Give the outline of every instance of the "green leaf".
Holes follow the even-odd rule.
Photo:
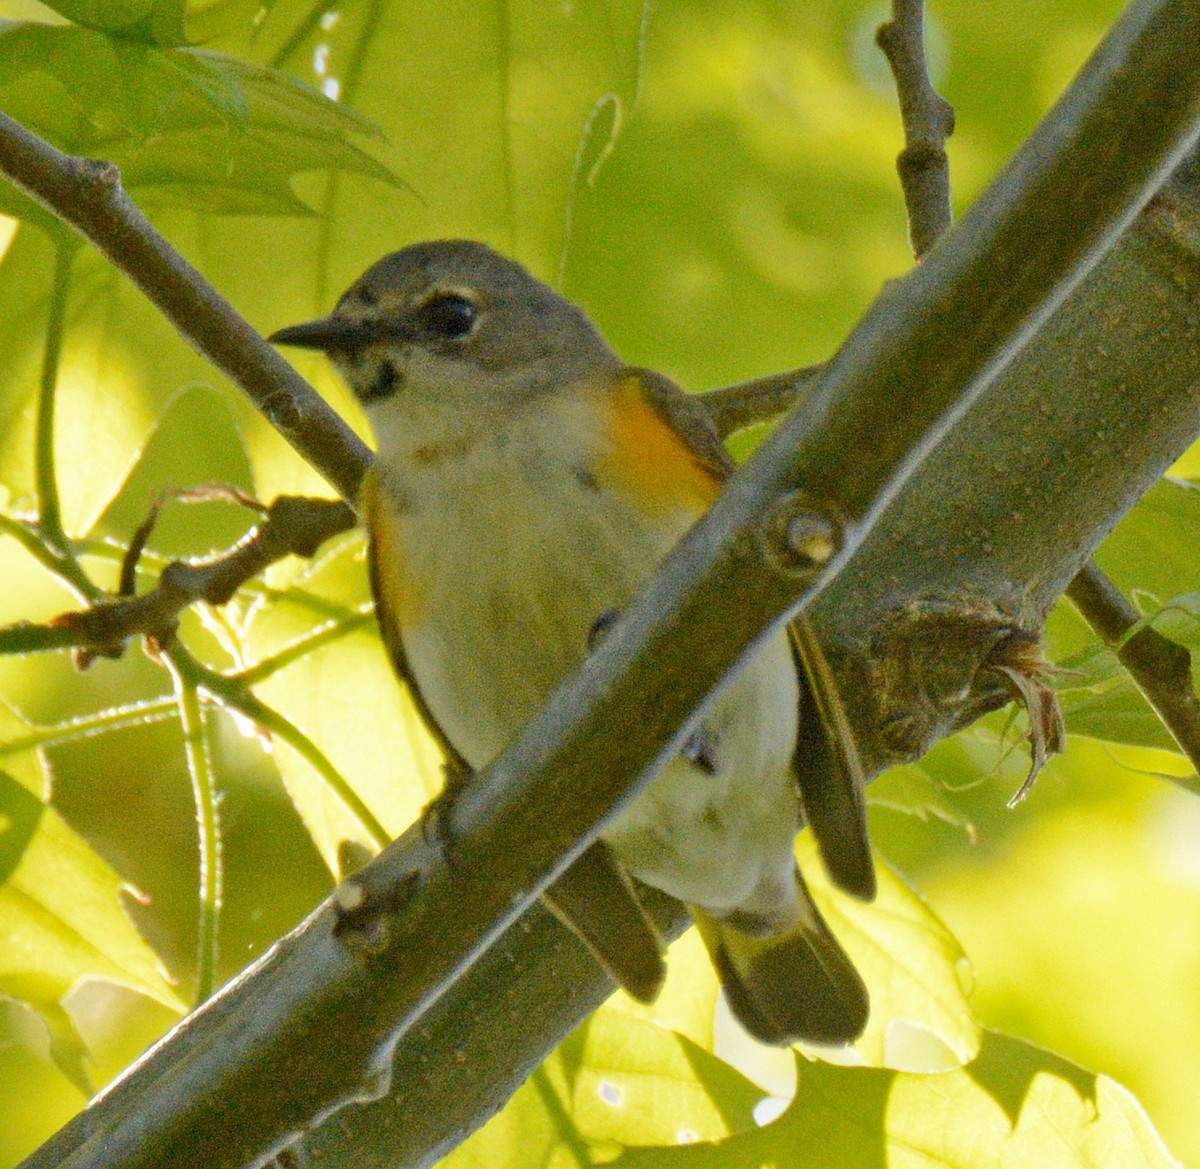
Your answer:
[[[308,214],[308,209],[290,183],[298,173],[319,169],[348,170],[393,183],[391,173],[351,141],[351,136],[378,133],[365,119],[285,75],[206,50],[160,47],[82,27],[17,24],[0,30],[0,105],[13,117],[67,152],[100,155],[119,165],[124,186],[145,205],[173,205],[224,213]],[[6,184],[0,191],[0,209],[44,225],[47,215]]]
[[[0,994],[26,1003],[40,1013],[51,1035],[51,1052],[65,1074],[86,1091],[82,1044],[63,1006],[64,999],[82,981],[94,978],[130,988],[176,1010],[185,1009],[148,946],[139,936],[121,906],[120,895],[129,889],[101,857],[73,832],[46,800],[48,780],[40,755],[32,749],[5,750],[3,744],[21,741],[32,729],[5,705],[0,708],[0,831]]]
[[[565,1157],[567,1164],[586,1165],[591,1155],[586,1142],[575,1132],[571,1119],[549,1074],[539,1068],[518,1090],[499,1113],[438,1163],[438,1169],[557,1169]]]
[[[1195,652],[1200,649],[1200,578],[1194,550],[1200,546],[1200,487],[1189,481],[1171,479],[1160,481],[1126,516],[1098,550],[1096,561],[1158,632]],[[1064,671],[1055,680],[1070,732],[1112,742],[1177,751],[1177,746],[1113,653],[1092,636],[1085,648],[1057,661]],[[1076,641],[1065,618],[1055,625],[1066,645]]]
[[[978,1051],[980,1029],[970,1003],[971,968],[960,944],[917,895],[878,856],[879,894],[869,906],[834,890],[825,875],[809,833],[803,833],[797,844],[797,855],[810,888],[823,914],[867,983],[871,998],[871,1013],[864,1036],[850,1049],[806,1048],[806,1053],[825,1061],[923,1071],[941,1070],[967,1063]],[[690,931],[670,948],[667,980],[659,999],[647,1007],[616,994],[609,1008],[675,1029],[706,1050],[714,1050],[746,1075],[781,1095],[791,1091],[792,1063],[789,1052],[755,1043],[718,1003],[718,981],[696,931]]]
[[[210,21],[193,26],[215,46],[292,72],[376,121],[395,147],[418,199],[383,198],[356,179],[329,186],[323,200],[321,234],[326,295],[335,295],[382,253],[381,242],[450,234],[482,238],[523,259],[544,277],[553,279],[563,258],[570,209],[587,200],[595,165],[625,129],[637,101],[646,14],[644,0],[581,0],[567,5],[530,2],[458,6],[451,19],[441,0],[392,0],[327,9],[297,0],[279,0],[262,16],[254,6],[232,5],[217,9]]]
[[[714,1019],[718,1001],[719,984],[713,967],[698,931],[690,928],[668,948],[667,976],[662,989],[653,1003],[645,1004],[635,1001],[619,990],[609,1001],[608,1009],[617,1009],[639,1018],[650,1020],[687,1038],[705,1050],[712,1051],[714,1047]]]
[[[948,798],[945,788],[919,764],[894,766],[872,781],[866,793],[867,805],[882,807],[914,816],[926,823],[932,816],[962,830],[969,839],[974,839],[975,829],[969,818]]]
[[[1200,545],[1200,484],[1178,479],[1164,479],[1157,483],[1121,521],[1097,551],[1095,560],[1120,588],[1148,609],[1164,604],[1174,597],[1200,589],[1200,568],[1197,564],[1196,550]]]
[[[763,1091],[731,1067],[686,1038],[615,1009],[601,1009],[562,1046],[557,1057],[573,1120],[580,1134],[591,1142],[612,1141],[623,1143],[672,1143],[680,1132],[692,1133],[692,1139],[712,1139],[750,1127],[754,1108],[763,1097]]]
[[[186,0],[47,0],[47,5],[68,19],[91,28],[154,44],[171,46],[184,44],[184,21],[186,10]]]
[[[117,492],[87,534],[125,545],[165,492],[180,486],[224,485],[253,493],[253,483],[249,464],[226,397],[210,386],[199,385],[184,389],[168,402],[123,480],[117,480]],[[234,546],[258,516],[227,502],[168,502],[160,513],[147,546],[148,551],[169,558],[203,557]],[[60,490],[69,497],[78,463],[60,460]],[[206,436],[203,444],[192,441],[197,433]],[[97,492],[89,493],[94,509]],[[114,485],[111,480],[106,485],[110,491]]]
[[[922,1075],[873,1069],[849,1069],[798,1060],[798,1089],[787,1112],[759,1130],[736,1134],[720,1142],[679,1148],[630,1149],[611,1163],[624,1169],[702,1169],[769,1169],[786,1164],[791,1169],[1003,1169],[1013,1166],[1035,1166],[1039,1169],[1178,1169],[1136,1101],[1114,1081],[1087,1071],[1031,1045],[989,1031],[977,1057],[966,1067],[939,1074]]]
[[[1069,732],[1111,742],[1158,748],[1178,752],[1177,744],[1136,686],[1114,652],[1097,642],[1061,664],[1062,672],[1055,681]],[[1175,596],[1162,608],[1154,607],[1146,617],[1149,624],[1159,633],[1192,652],[1194,664],[1200,651],[1200,592]],[[1197,674],[1193,669],[1193,686]]]
[[[166,487],[225,481],[252,492],[255,486],[238,426],[244,406],[231,390],[199,381],[206,368],[143,297],[98,256],[85,250],[75,258],[68,302],[68,344],[59,370],[55,443],[57,477],[66,527],[72,535],[84,536],[101,523],[100,534],[126,540],[145,515],[149,503]],[[47,244],[37,232],[19,232],[7,262],[0,266],[0,330],[7,339],[9,360],[0,374],[0,481],[19,499],[33,495],[33,396],[36,392],[47,288],[37,273]],[[181,555],[198,555],[229,544],[240,531],[233,509],[224,508],[226,523],[196,525],[197,514],[207,509],[192,507],[185,526],[168,513],[163,531],[189,529],[152,543]],[[106,514],[118,494],[124,497],[117,509]]]
[[[976,1007],[991,1024],[1121,1079],[1134,1092],[1185,1165],[1200,1164],[1194,1088],[1200,1017],[1188,1007],[1200,979],[1200,802],[1154,775],[1155,756],[1076,739],[1058,767],[1051,800],[1036,792],[1015,816],[1004,841],[937,867],[925,883],[928,895],[967,947],[977,972]]]
[[[1194,550],[1200,546],[1200,487],[1194,482],[1166,478],[1155,485],[1116,527],[1095,555],[1098,564],[1124,592],[1139,613],[1155,630],[1192,651],[1195,664],[1200,646],[1200,573]],[[1139,691],[1113,651],[1102,645],[1065,601],[1057,607],[1047,627],[1047,649],[1061,671],[1051,679],[1059,695],[1070,733],[1100,740],[1179,752],[1176,743]]]
[[[66,528],[73,536],[90,530],[134,465],[154,423],[159,401],[165,405],[185,371],[195,373],[199,362],[182,352],[173,333],[149,303],[94,253],[84,250],[75,259],[67,308],[68,336],[58,375],[55,454]],[[0,330],[5,338],[8,359],[0,369],[0,480],[18,501],[30,501],[34,488],[34,434],[35,402],[42,361],[51,282],[47,242],[40,233],[20,230],[0,270]]]
[[[173,205],[220,213],[307,214],[310,208],[292,191],[291,180],[301,172],[326,169],[358,173],[388,184],[396,181],[390,172],[349,140],[348,134],[377,134],[371,124],[288,77],[200,50],[179,50],[166,59],[167,71],[151,56],[145,84],[161,88],[160,107],[171,112],[159,133],[130,145],[128,155],[110,151],[131,189],[153,205]],[[205,109],[186,117],[170,106],[178,89],[205,96],[220,118]]]
[[[714,1140],[752,1127],[754,1106],[763,1099],[764,1091],[727,1065],[684,1037],[618,1009],[602,1008],[567,1039],[493,1120],[442,1163],[446,1169],[475,1167],[557,1165],[563,1156],[575,1163],[590,1163],[615,1145],[673,1143],[678,1140]]]
[[[1079,677],[1069,677],[1057,690],[1069,732],[1103,741],[1178,751],[1177,745],[1158,717],[1140,693],[1113,653],[1101,646],[1069,660],[1064,665]]]

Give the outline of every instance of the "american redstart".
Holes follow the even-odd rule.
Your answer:
[[[366,408],[379,449],[362,495],[378,619],[392,660],[452,766],[463,776],[485,768],[566,676],[579,667],[616,615],[713,501],[734,466],[701,406],[664,376],[623,364],[580,310],[514,263],[478,242],[438,241],[406,247],[371,266],[324,319],[281,330],[271,340],[327,352]],[[751,1033],[766,1042],[848,1043],[862,1033],[869,1009],[865,986],[814,905],[793,858],[793,840],[808,811],[833,880],[863,898],[874,895],[874,874],[863,822],[861,784],[823,716],[836,701],[822,656],[802,624],[765,642],[725,681],[679,756],[664,768],[545,895],[548,902],[579,934],[618,983],[639,1000],[653,999],[663,981],[662,944],[627,875],[685,901],[699,927],[733,1011]]]

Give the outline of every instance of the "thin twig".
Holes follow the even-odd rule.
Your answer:
[[[954,131],[954,108],[934,90],[928,74],[924,41],[923,0],[892,0],[892,19],[880,26],[875,39],[888,60],[895,79],[906,143],[896,162],[905,199],[910,228],[910,239],[915,257],[920,260],[951,222],[949,165],[944,143]]]
[[[36,522],[17,518],[0,513],[0,534],[12,536],[24,549],[27,553],[46,569],[56,575],[76,596],[80,601],[93,603],[105,597],[104,591],[85,574],[71,547],[61,552],[54,548],[43,535]],[[5,652],[24,652],[20,651],[0,651]]]
[[[194,782],[204,781],[204,772],[197,770],[200,764],[208,762],[190,755],[198,741],[193,730],[198,724],[183,690],[187,689],[226,710],[237,713],[286,745],[310,766],[380,849],[393,838],[327,757],[299,728],[252,693],[250,686],[285,665],[291,657],[290,646],[279,655],[243,672],[224,674],[201,662],[177,641],[172,641],[166,648],[159,647],[158,655],[171,674],[175,684],[177,710],[184,722],[184,735]],[[65,741],[65,735],[76,736],[103,728],[96,721],[80,731],[81,722],[65,724],[63,735],[53,741]],[[137,714],[140,708],[130,707],[102,713],[97,719]],[[323,634],[301,640],[306,651],[330,636],[328,627]],[[152,704],[150,713],[157,718],[165,709]],[[364,623],[371,619],[365,614],[355,616]],[[197,795],[199,810],[203,793],[198,786]],[[207,820],[201,815],[202,829]]]
[[[262,516],[266,516],[270,510],[257,500],[236,488],[226,484],[210,484],[193,487],[173,488],[163,492],[151,506],[147,515],[135,532],[122,560],[117,595],[130,598],[136,595],[136,585],[139,566],[149,540],[166,504],[172,501],[187,503],[202,502],[225,502],[247,508]]]
[[[226,675],[247,687],[254,686],[325,645],[344,637],[360,629],[372,627],[375,619],[372,605],[366,605],[360,610],[343,617],[333,618],[315,627],[288,643],[275,653],[235,673]]]
[[[146,517],[136,530],[122,559],[116,597],[126,600],[135,598],[139,564],[163,508],[172,499],[188,502],[206,502],[214,500],[237,503],[251,508],[261,515],[265,515],[268,509],[236,488],[221,483],[191,488],[173,489],[164,492],[152,505]],[[102,646],[78,646],[74,648],[74,663],[80,671],[87,669],[97,657],[120,658],[124,652],[125,640],[121,639]],[[159,626],[142,630],[148,635],[160,641],[164,640],[168,630],[174,627],[174,620]],[[143,616],[151,610],[143,609]]]
[[[123,191],[118,170],[112,163],[66,155],[0,112],[0,169],[21,189],[87,239],[138,286],[201,354],[239,385],[288,442],[350,502],[372,457],[367,447],[303,378],[235,312],[211,285],[154,228]]]
[[[53,277],[44,345],[37,411],[35,449],[35,474],[38,504],[38,531],[58,556],[70,556],[70,547],[63,526],[54,452],[56,397],[64,332],[71,266],[79,244],[62,230],[55,239]]]
[[[187,654],[164,651],[161,656],[174,681],[185,753],[192,784],[197,818],[199,869],[199,904],[196,1003],[203,1003],[215,990],[219,921],[222,892],[222,853],[215,778],[198,687],[188,667],[191,663]]]
[[[920,259],[951,221],[949,166],[944,144],[954,129],[954,109],[932,88],[927,69],[924,40],[922,0],[893,0],[893,19],[879,27],[876,40],[889,61],[896,83],[906,143],[897,161],[909,219],[911,241],[916,258]],[[812,366],[697,395],[722,439],[753,424],[769,421],[785,412],[821,372],[822,366]]]
[[[706,408],[711,422],[721,439],[753,425],[770,421],[780,416],[793,406],[801,394],[814,383],[824,366],[814,365],[736,385],[708,391],[695,395],[695,399]]]
[[[392,836],[337,768],[312,740],[282,715],[261,701],[246,688],[236,685],[225,687],[220,683],[233,681],[217,674],[209,688],[215,700],[254,722],[261,730],[283,743],[308,764],[360,825],[376,846],[381,849],[392,840]]]
[[[1137,686],[1196,770],[1200,773],[1200,703],[1193,688],[1190,651],[1148,626],[1115,584],[1090,560],[1067,587],[1066,595],[1096,634],[1112,649]]]
[[[226,604],[242,584],[288,554],[310,557],[325,540],[354,526],[355,512],[344,502],[310,497],[281,496],[272,503],[263,522],[249,533],[231,552],[213,560],[196,563],[173,561],[164,568],[154,589],[141,596],[103,600],[86,610],[63,614],[43,626],[23,622],[0,629],[0,654],[40,652],[71,647],[113,654],[129,639],[138,635],[167,640],[181,612],[194,603]]]
[[[115,731],[144,726],[178,716],[178,704],[174,697],[159,697],[110,708],[49,725],[35,727],[24,735],[8,739],[0,744],[0,760],[29,750],[44,749]]]

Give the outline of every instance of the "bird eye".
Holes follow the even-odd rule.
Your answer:
[[[477,306],[464,296],[454,293],[440,293],[431,298],[420,310],[420,320],[425,329],[433,335],[448,339],[456,339],[466,336],[474,327],[478,314]]]

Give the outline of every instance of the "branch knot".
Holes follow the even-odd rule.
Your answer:
[[[803,491],[793,491],[782,496],[769,509],[760,526],[761,548],[766,561],[783,575],[807,579],[817,575],[843,546],[843,520],[833,512],[832,505]]]

